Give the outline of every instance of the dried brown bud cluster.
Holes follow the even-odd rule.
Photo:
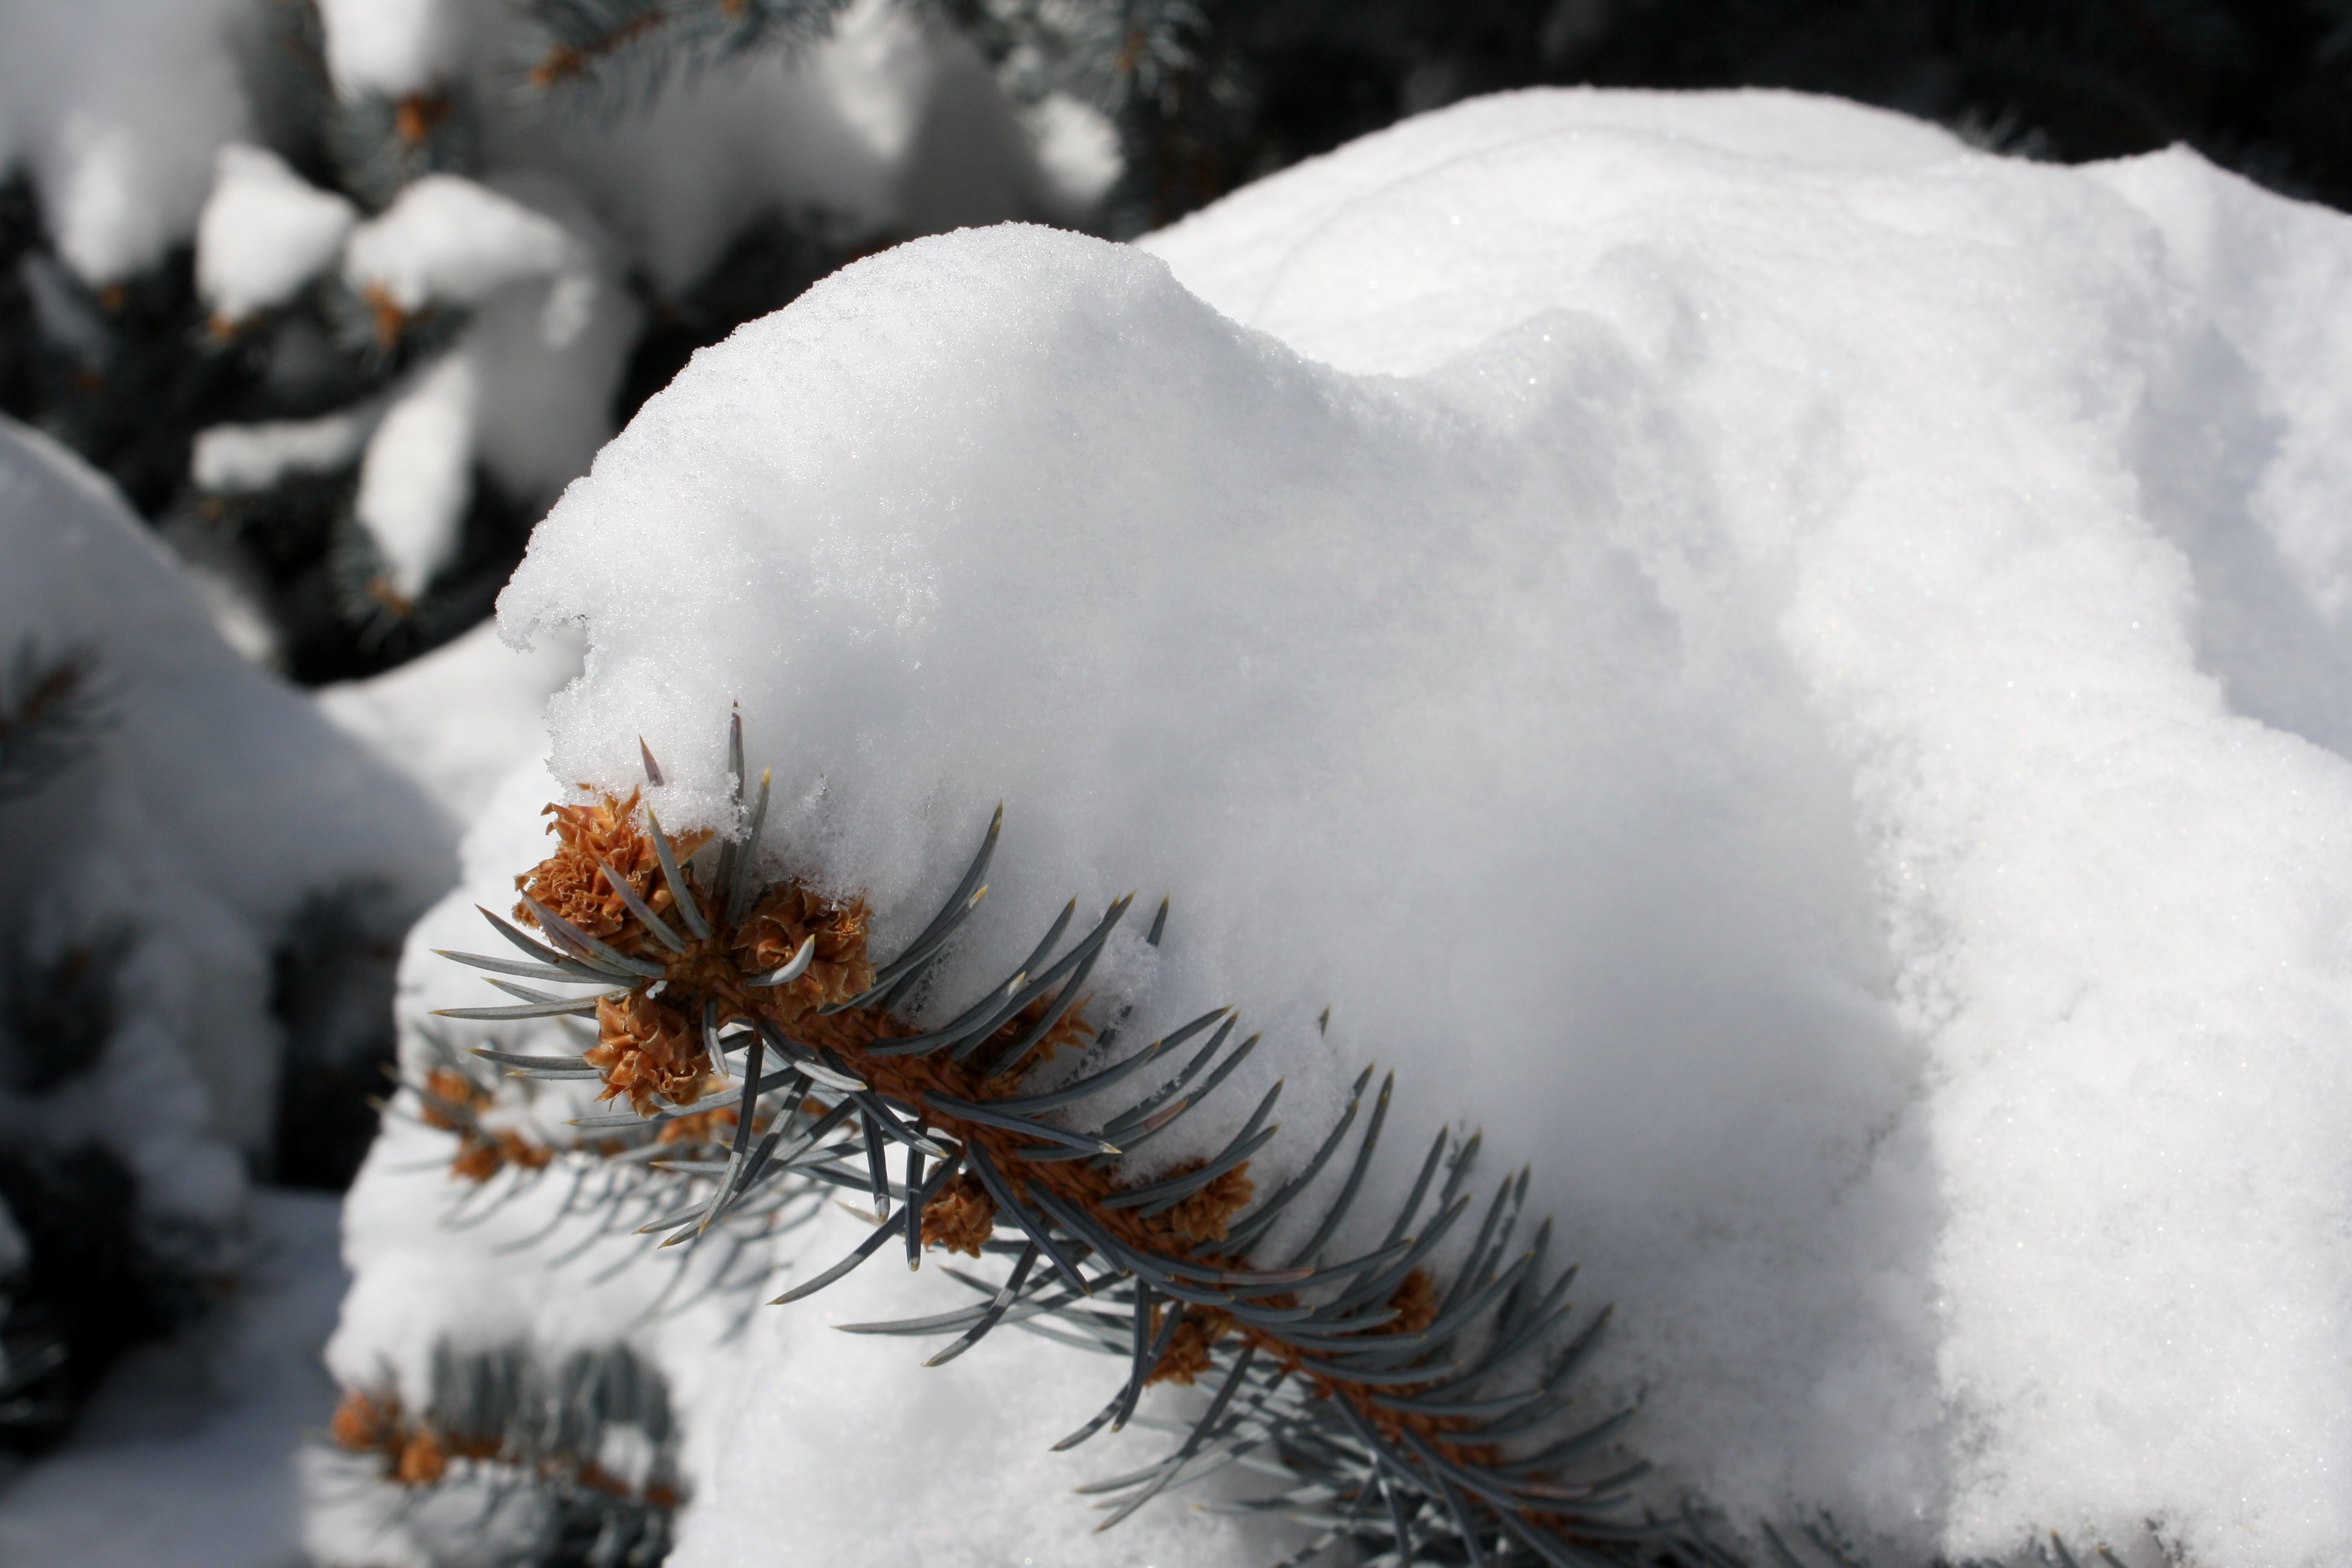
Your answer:
[[[598,1043],[584,1055],[588,1063],[604,1072],[606,1087],[603,1098],[625,1097],[640,1114],[651,1114],[658,1098],[682,1106],[700,1099],[712,1065],[698,1027],[679,1012],[639,990],[597,1003]]]
[[[353,1389],[344,1395],[332,1418],[329,1431],[333,1443],[348,1451],[380,1455],[385,1477],[413,1487],[430,1485],[441,1479],[448,1468],[450,1454],[441,1436],[426,1425],[406,1420],[396,1394],[373,1394]]]
[[[659,915],[674,906],[672,891],[660,882],[659,865],[650,840],[633,822],[639,798],[633,793],[625,801],[604,796],[589,805],[548,805],[541,814],[554,818],[549,828],[559,839],[560,848],[516,883],[525,893],[581,930],[625,952],[635,952],[650,940],[602,870],[607,865]],[[536,918],[526,905],[516,904],[515,918],[536,924]],[[677,845],[679,854],[691,854],[698,839]]]
[[[559,848],[516,883],[529,898],[579,931],[634,958],[664,964],[665,980],[598,1003],[599,1040],[585,1058],[605,1074],[605,1098],[625,1098],[640,1114],[650,1114],[658,1101],[690,1105],[706,1090],[712,1066],[698,1016],[702,999],[715,1000],[721,1026],[760,1016],[780,1025],[798,1025],[816,1008],[848,1001],[871,984],[872,967],[866,957],[867,915],[862,902],[828,900],[793,881],[770,887],[740,924],[724,926],[715,896],[698,892],[698,909],[714,934],[688,941],[683,952],[657,941],[629,907],[633,897],[677,931],[688,931],[633,795],[546,807]],[[815,951],[805,973],[782,987],[754,988],[747,982],[786,964],[812,937]],[[709,841],[706,833],[675,839],[672,852],[683,861]],[[518,921],[540,923],[529,903],[517,903]]]
[[[1182,1308],[1183,1313],[1168,1349],[1146,1380],[1150,1383],[1171,1382],[1189,1386],[1212,1365],[1213,1346],[1234,1327],[1235,1321],[1231,1313],[1214,1307],[1194,1305]]]
[[[978,1258],[993,1231],[996,1205],[977,1178],[963,1174],[933,1197],[923,1213],[921,1230],[922,1243]]]
[[[864,1047],[916,1032],[912,1025],[872,1007],[828,1012],[862,995],[873,984],[868,912],[861,900],[833,900],[792,879],[766,886],[743,919],[728,926],[718,893],[698,885],[688,889],[710,936],[692,939],[635,794],[546,807],[558,847],[516,883],[530,900],[580,931],[637,961],[660,964],[664,977],[597,1002],[598,1040],[583,1059],[604,1074],[604,1099],[625,1099],[642,1115],[663,1104],[691,1105],[717,1083],[700,1021],[703,1005],[713,1002],[719,1026],[759,1018],[844,1057],[881,1090],[917,1105],[928,1089],[968,1100],[1003,1094],[1024,1069],[1094,1037],[1081,1003],[1063,1011],[1024,1062],[999,1075],[930,1057],[871,1058]],[[1171,1207],[1146,1217],[1127,1210],[1103,1211],[1104,1221],[1134,1239],[1163,1246],[1220,1240],[1255,1191],[1245,1164],[1226,1172]],[[994,1227],[996,1205],[977,1180],[966,1173],[931,1200],[921,1219],[924,1243],[978,1257]],[[1093,1205],[1117,1189],[1108,1172],[1068,1163],[1025,1171],[1014,1143],[985,1127],[963,1128],[940,1119],[958,1136],[980,1138],[1017,1181],[1045,1180]],[[996,1040],[1017,1041],[1044,1020],[1055,999],[1040,996],[1001,1026]],[[811,942],[811,961],[797,979],[769,988],[750,982],[786,966]],[[681,865],[709,841],[706,833],[672,840],[672,858]],[[684,951],[658,939],[632,908],[633,900],[660,919]],[[517,920],[540,925],[530,903],[517,903]],[[494,1168],[495,1145],[473,1162]],[[664,1142],[690,1135],[665,1128]]]
[[[483,1128],[478,1115],[491,1103],[491,1094],[466,1074],[448,1068],[436,1068],[427,1073],[421,1115],[428,1125],[460,1133],[460,1145],[449,1166],[451,1173],[479,1184],[510,1165],[531,1170],[541,1169],[552,1161],[554,1152],[510,1130]]]
[[[1081,984],[1132,897],[1113,900],[1099,928],[1044,966],[1071,917],[1066,911],[1022,973],[939,1031],[874,1004],[916,985],[980,895],[1001,815],[947,906],[876,984],[866,906],[793,879],[750,879],[770,790],[764,780],[744,832],[703,868],[690,865],[711,835],[664,837],[635,794],[547,806],[558,848],[521,878],[518,921],[541,926],[556,952],[505,931],[554,968],[521,972],[610,981],[595,1006],[597,1039],[579,1060],[596,1071],[604,1100],[627,1100],[640,1117],[695,1104],[721,1083],[710,1053],[724,1033],[751,1024],[751,1061],[780,1050],[797,1089],[754,1103],[770,1122],[753,1163],[653,1163],[656,1168],[744,1174],[705,1208],[708,1226],[761,1173],[784,1117],[862,1117],[875,1193],[890,1178],[879,1154],[885,1137],[906,1145],[906,1193],[920,1215],[909,1244],[983,1257],[1002,1224],[1025,1275],[1043,1258],[1080,1296],[1104,1285],[1077,1272],[1088,1258],[1135,1279],[1136,1332],[1164,1344],[1145,1382],[1189,1384],[1216,1370],[1225,1402],[1255,1361],[1342,1405],[1364,1445],[1392,1441],[1454,1477],[1504,1464],[1463,1404],[1408,1399],[1459,1377],[1423,1344],[1388,1341],[1491,1310],[1497,1332],[1533,1335],[1567,1312],[1515,1329],[1519,1286],[1491,1305],[1507,1280],[1448,1289],[1412,1261],[1378,1308],[1350,1294],[1326,1312],[1305,1310],[1326,1277],[1358,1277],[1391,1254],[1268,1268],[1250,1258],[1273,1213],[1234,1226],[1259,1192],[1245,1156],[1266,1142],[1274,1090],[1215,1165],[1198,1158],[1137,1184],[1118,1167],[1120,1148],[1172,1122],[1257,1043],[1249,1036],[1200,1089],[1189,1089],[1234,1025],[1223,1007],[1139,1051],[1042,1094],[1029,1073],[1058,1053],[1096,1040]],[[1039,1118],[1111,1085],[1219,1019],[1218,1031],[1177,1075],[1096,1131]],[[352,1403],[335,1424],[339,1442],[387,1452],[394,1474],[437,1474],[455,1452],[444,1434],[408,1432],[372,1405]],[[429,1120],[467,1135],[457,1168],[468,1176],[530,1160],[480,1127],[478,1088],[436,1077],[425,1085]],[[669,1116],[647,1145],[745,1145],[735,1108]],[[510,985],[530,1006],[457,1011],[474,1018],[529,1018],[584,1007]],[[882,1231],[837,1268],[780,1300],[827,1285],[887,1239]],[[572,1060],[508,1059],[520,1071],[574,1078]],[[1500,1518],[1516,1536],[1551,1515],[1525,1506]],[[918,1194],[923,1154],[958,1165]],[[1353,1174],[1323,1226],[1336,1230],[1358,1182]],[[1517,1478],[1497,1494],[1559,1497]],[[1317,1163],[1335,1149],[1356,1113],[1352,1104]],[[1247,1349],[1220,1364],[1217,1346],[1230,1338]],[[740,779],[740,732],[730,731],[736,777]],[[646,753],[646,776],[658,788],[662,773]],[[943,1360],[996,1321],[987,1316]],[[1167,904],[1145,941],[1160,943]],[[1369,1160],[1379,1111],[1359,1150]],[[1475,1144],[1458,1146],[1456,1176]],[[1422,1202],[1418,1186],[1399,1231]]]
[[[1164,1222],[1168,1234],[1190,1241],[1222,1241],[1227,1238],[1229,1222],[1252,1198],[1255,1188],[1244,1165],[1221,1173],[1202,1188],[1186,1196],[1153,1220]]]

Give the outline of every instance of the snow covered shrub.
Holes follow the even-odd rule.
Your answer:
[[[499,999],[432,949],[484,952],[482,905],[544,951],[514,961],[604,984],[593,1043],[556,1016],[460,1020],[451,1041],[573,1073],[473,1110],[555,1152],[541,1169],[452,1178],[461,1131],[391,1124],[350,1199],[353,1291],[331,1356],[345,1384],[425,1400],[441,1340],[562,1353],[625,1338],[668,1379],[691,1495],[673,1563],[842,1560],[1264,1562],[1343,1523],[1377,1551],[1384,1526],[1361,1488],[1253,1511],[1307,1476],[1272,1442],[1206,1482],[1213,1512],[1150,1505],[1097,1543],[1085,1510],[1036,1500],[1100,1473],[1054,1448],[1131,1380],[1049,1335],[1133,1349],[1134,1301],[1076,1246],[1205,1294],[1048,1180],[957,1191],[934,1234],[980,1244],[989,1272],[858,1268],[797,1311],[744,1311],[755,1279],[801,1289],[853,1250],[904,1248],[911,1137],[947,1155],[1001,1114],[1024,1158],[1116,1194],[1201,1173],[1256,1138],[1218,1268],[1281,1271],[1347,1182],[1372,1054],[1398,1068],[1383,1142],[1326,1262],[1377,1257],[1439,1134],[1470,1130],[1536,1218],[1610,1321],[1558,1436],[1641,1402],[1615,1438],[1657,1464],[1629,1513],[1711,1503],[1723,1549],[1821,1510],[1884,1562],[2016,1554],[2042,1530],[2119,1545],[2146,1531],[2207,1568],[2332,1563],[2352,1552],[2346,1275],[2347,703],[2347,220],[2267,195],[2182,153],[2070,171],[1989,158],[1916,123],[1801,99],[1550,93],[1464,104],[1252,188],[1137,248],[1013,226],[920,241],[865,260],[695,361],[557,503],[500,605],[509,635],[586,626],[587,673],[551,704],[551,762],[502,785],[466,845],[464,886],[412,932],[402,980],[404,1073],[425,1080],[436,1008],[574,1009],[577,991],[541,975]],[[852,1037],[779,1001],[702,1019],[700,999],[790,964],[825,910],[847,988],[920,949],[1001,799],[1007,815],[987,900],[888,1013],[942,1045],[1003,1018],[1120,899],[1173,900],[1160,943],[1129,913],[1099,938],[1083,1021],[1118,1034],[1003,1089],[1046,1096],[1233,1005],[1260,1041],[1213,1097],[1133,1151],[1108,1128],[1125,1102],[1007,1110]],[[848,1205],[735,1245],[712,1200],[830,1114]],[[1203,1378],[1145,1394],[1136,1417],[1219,1432],[1281,1360],[1238,1312]],[[690,973],[615,882],[698,953],[655,821],[716,934],[781,887],[813,900],[725,973]],[[719,1068],[778,1099],[655,1181],[637,1106],[707,1113]],[[945,1373],[830,1323],[974,1328],[1034,1245],[996,1330]],[[1425,1261],[1440,1294],[1479,1276],[1487,1187]],[[1412,1526],[1437,1540],[1455,1476],[1384,1434],[1423,1488]],[[1308,1169],[1356,1102],[1338,1152],[1245,1251],[1232,1240]],[[733,707],[772,772],[766,805],[713,722]],[[1214,1024],[1127,1080],[1142,1094],[1202,1050]],[[571,853],[544,873],[550,773]],[[877,1478],[915,1475],[927,1506],[892,1512]]]
[[[429,805],[317,716],[303,699],[255,670],[219,638],[194,591],[102,479],[38,436],[0,425],[0,631],[18,651],[0,692],[0,1198],[13,1215],[6,1284],[5,1424],[11,1445],[34,1447],[59,1435],[76,1402],[123,1345],[183,1323],[237,1266],[248,1164],[268,1168],[279,1110],[281,1046],[313,1055],[337,1048],[320,1009],[272,1011],[272,952],[307,896],[369,880],[381,888],[390,928],[433,890],[446,866],[445,828]],[[357,986],[358,1009],[380,1009],[388,986]]]

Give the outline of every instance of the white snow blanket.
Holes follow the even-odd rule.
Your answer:
[[[500,606],[509,637],[584,623],[587,675],[553,702],[554,776],[625,791],[645,737],[671,775],[655,801],[673,826],[719,818],[729,705],[778,784],[766,842],[780,863],[873,899],[886,954],[926,917],[1000,798],[1009,823],[986,913],[940,1000],[1011,969],[1063,900],[1171,893],[1175,914],[1156,963],[1131,938],[1097,978],[1148,1029],[1230,1001],[1268,1038],[1251,1066],[1289,1082],[1265,1177],[1312,1149],[1360,1059],[1402,1068],[1398,1167],[1440,1119],[1484,1124],[1493,1180],[1523,1161],[1615,1323],[1599,1376],[1648,1397],[1633,1442],[1741,1520],[1832,1510],[1843,1525],[1920,1552],[2009,1552],[2039,1529],[2127,1541],[2145,1521],[2211,1568],[2344,1562],[2352,1544],[2352,221],[2271,196],[2180,152],[2073,171],[1994,158],[1893,116],[1789,96],[1538,92],[1459,105],[1262,183],[1136,250],[1034,227],[959,232],[865,260],[695,361],[565,494]],[[697,1325],[660,1331],[700,1467],[679,1568],[777,1563],[1221,1562],[1278,1552],[1167,1504],[1102,1539],[1053,1489],[1149,1458],[1034,1452],[1099,1405],[1108,1374],[1085,1356],[996,1340],[943,1373],[825,1333],[824,1317],[934,1310],[892,1267],[714,1346]],[[420,1220],[441,1180],[388,1140],[352,1200],[356,1289],[335,1352],[352,1376],[388,1355],[410,1370],[436,1322],[574,1323],[589,1307],[491,1251],[501,1227],[427,1239]],[[489,900],[539,852],[526,774],[477,828],[467,896]],[[467,933],[453,900],[411,946],[408,1007],[489,999],[422,949]],[[919,1510],[893,1506],[908,1433],[927,1444]]]

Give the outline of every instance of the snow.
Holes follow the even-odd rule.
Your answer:
[[[19,1475],[0,1496],[0,1561],[28,1563],[76,1563],[86,1568],[279,1568],[297,1560],[300,1533],[296,1461],[299,1444],[327,1423],[336,1394],[318,1358],[346,1279],[336,1253],[338,1204],[323,1194],[264,1190],[254,1203],[256,1254],[240,1290],[215,1321],[178,1340],[136,1350],[108,1376],[67,1446]]]
[[[454,825],[470,822],[479,815],[501,779],[543,754],[545,700],[579,673],[583,651],[578,638],[557,631],[528,651],[510,649],[499,639],[495,626],[487,622],[440,647],[382,675],[320,689],[314,698],[325,718],[368,747],[384,766],[408,775],[440,806]]]
[[[936,58],[950,41],[902,7],[878,0],[859,0],[837,18],[833,37],[793,60],[768,54],[740,61],[627,112],[558,100],[510,112],[494,127],[501,163],[543,168],[564,176],[587,195],[633,260],[668,295],[682,293],[721,258],[729,244],[751,222],[779,209],[836,228],[842,239],[904,226],[902,184],[916,173],[908,166],[940,75]]]
[[[360,458],[383,411],[367,405],[360,408],[310,419],[215,426],[197,433],[191,462],[191,476],[200,488],[217,493],[248,493],[268,490],[291,475],[337,471]]]
[[[271,1126],[278,1037],[269,1009],[272,949],[306,895],[371,879],[415,908],[453,877],[446,827],[418,790],[319,717],[307,698],[251,666],[215,634],[199,594],[105,480],[42,437],[0,422],[0,630],[9,655],[28,637],[49,657],[83,646],[96,657],[98,701],[110,721],[74,773],[0,809],[0,851],[12,869],[11,920],[53,950],[125,922],[133,939],[116,988],[117,1024],[98,1077],[49,1097],[0,1096],[0,1134],[14,1139],[100,1137],[142,1174],[147,1203],[219,1222],[232,1215],[244,1183],[236,1149],[262,1152]]]
[[[359,522],[383,557],[388,580],[398,594],[413,601],[455,552],[472,491],[472,435],[479,399],[475,360],[464,352],[451,351],[415,374],[394,395],[370,440],[362,462],[354,511]]]
[[[1033,144],[971,46],[886,0],[860,0],[838,18],[834,36],[794,59],[761,53],[646,104],[517,94],[514,75],[547,41],[522,16],[443,0],[331,0],[320,8],[330,75],[345,100],[450,89],[469,101],[486,170],[554,174],[585,193],[632,262],[671,295],[690,288],[743,229],[781,208],[844,239],[1050,209],[1073,214],[1102,170],[1084,133]],[[33,0],[6,0],[0,13],[10,52],[0,62],[0,168],[21,158],[37,178],[66,260],[91,285],[128,278],[195,231],[223,151],[252,133],[236,31],[250,21],[246,0],[94,0],[68,13]],[[295,257],[257,246],[226,268],[214,307],[242,316],[242,290],[284,287]],[[264,193],[278,222],[295,218],[289,194],[279,184]]]
[[[449,90],[476,124],[483,170],[552,174],[582,190],[625,254],[672,296],[692,286],[748,226],[785,210],[844,240],[1046,210],[1071,215],[1100,169],[1083,134],[1034,144],[969,42],[886,0],[859,0],[838,18],[834,36],[794,58],[758,54],[648,103],[517,92],[518,63],[534,59],[547,39],[525,16],[448,0],[330,0],[320,7],[330,76],[344,101]],[[247,0],[97,0],[62,11],[39,0],[0,0],[0,29],[11,45],[0,66],[0,169],[22,160],[34,174],[64,258],[87,284],[127,279],[196,232],[221,153],[253,134],[244,71],[268,68]],[[283,287],[299,252],[259,241],[296,214],[280,185],[233,223],[226,215],[202,247],[239,254],[209,300],[232,318],[242,314],[243,290]]]
[[[483,462],[505,489],[534,508],[544,507],[567,481],[582,473],[613,428],[612,403],[643,319],[623,279],[609,236],[580,195],[551,175],[516,174],[500,178],[495,191],[535,217],[559,226],[565,237],[560,261],[542,276],[520,268],[520,277],[480,299],[464,338],[480,387],[474,430]]]
[[[355,289],[379,290],[403,310],[414,312],[436,300],[471,305],[508,284],[577,269],[586,262],[580,245],[560,223],[480,184],[455,175],[431,174],[409,184],[384,213],[362,226],[352,236],[345,254],[345,275]]]
[[[382,553],[394,591],[413,600],[453,556],[460,541],[478,457],[513,496],[527,504],[543,504],[584,468],[611,428],[610,404],[639,323],[640,312],[624,291],[594,219],[566,187],[548,176],[513,176],[504,192],[452,176],[432,175],[412,184],[384,214],[356,229],[345,248],[344,275],[355,289],[376,293],[410,314],[441,303],[476,308],[459,343],[417,372],[395,393],[367,440],[354,511]],[[281,436],[267,445],[283,455],[291,444]],[[199,472],[209,449],[199,445]]]
[[[621,283],[604,233],[575,193],[551,176],[523,173],[502,176],[498,188],[444,174],[417,180],[381,216],[331,236],[322,226],[312,238],[341,252],[342,275],[353,289],[405,316],[449,306],[471,311],[456,343],[412,373],[388,397],[313,419],[215,426],[198,434],[191,467],[197,485],[218,494],[266,489],[290,474],[361,468],[354,514],[382,556],[392,589],[414,600],[460,545],[478,462],[521,505],[541,506],[585,466],[611,429],[611,403],[642,317]],[[234,148],[224,153],[224,169],[274,168],[276,173],[237,174],[244,184],[268,185],[270,202],[341,201],[310,191],[266,155]],[[213,202],[226,229],[251,237],[252,226],[235,226],[256,203],[226,184]],[[249,269],[215,305],[257,308],[271,300]],[[307,255],[279,274],[287,289],[297,287],[325,261]]]
[[[585,623],[587,674],[551,704],[554,777],[626,790],[645,736],[673,781],[653,796],[674,826],[718,820],[729,705],[778,784],[766,844],[792,867],[873,899],[885,952],[924,918],[1000,797],[1008,823],[984,928],[955,956],[948,998],[1011,968],[1064,898],[1173,895],[1162,963],[1107,965],[1097,991],[1139,1004],[1139,1029],[1235,1002],[1289,1083],[1270,1171],[1311,1147],[1360,1059],[1396,1063],[1413,1124],[1483,1121],[1496,1173],[1526,1160],[1615,1322],[1602,1375],[1648,1394],[1636,1442],[1744,1519],[1830,1507],[1849,1528],[1956,1555],[2011,1551],[2042,1528],[2126,1539],[2147,1520],[2212,1568],[2320,1563],[2352,1554],[2349,1198],[2347,729],[2347,219],[2264,195],[2181,151],[2076,171],[1996,160],[1894,116],[1787,96],[1536,92],[1428,115],[1271,179],[1136,250],[1020,226],[924,239],[860,263],[694,361],[557,503],[500,605],[509,637]],[[764,1319],[745,1372],[664,1340],[700,1445],[682,1568],[773,1552],[851,1557],[871,1514],[804,1500],[870,1491],[862,1445],[901,1415],[878,1362],[805,1345],[807,1310]],[[1098,1402],[1081,1364],[965,1361],[955,1408],[975,1475],[932,1506],[1067,1524],[998,1467],[1042,1464],[996,1417],[1045,1401],[1074,1423]],[[423,1328],[424,1251],[392,1266],[390,1148],[365,1177],[339,1364]],[[482,890],[535,859],[528,771],[483,816],[467,875]],[[411,944],[405,1009],[456,994],[421,954],[464,926],[453,902]],[[483,1263],[448,1295],[577,1310]],[[783,1387],[823,1420],[795,1426],[771,1407]]]
[[[118,280],[158,261],[169,245],[192,232],[213,175],[215,149],[245,133],[247,112],[232,46],[233,23],[245,13],[244,0],[94,0],[62,7],[43,0],[8,0],[0,5],[0,35],[9,41],[0,57],[0,165],[22,157],[42,189],[47,217],[61,255],[86,281],[97,286]]]
[[[329,69],[338,93],[347,99],[371,94],[396,97],[432,89],[457,64],[465,30],[458,5],[451,0],[320,0],[319,8]]]
[[[1039,167],[1058,205],[1075,219],[1092,210],[1113,186],[1125,168],[1116,127],[1101,110],[1058,90],[1043,98],[1024,118],[1036,144]]]
[[[343,196],[310,185],[272,152],[241,143],[230,143],[218,151],[215,179],[197,226],[196,275],[199,290],[218,316],[233,322],[287,301],[340,254],[343,242],[359,219],[357,209]]]

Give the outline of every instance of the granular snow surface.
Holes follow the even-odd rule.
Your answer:
[[[2126,1541],[2151,1519],[2198,1563],[2288,1566],[2352,1556],[2352,223],[2262,193],[2181,152],[2074,171],[1993,158],[1892,116],[1801,98],[1533,92],[1418,119],[1245,191],[1137,250],[1034,227],[964,231],[866,259],[697,359],[565,493],[500,605],[510,638],[584,624],[587,673],[551,705],[555,778],[632,788],[642,735],[670,775],[653,800],[673,826],[719,820],[729,705],[777,783],[765,843],[777,863],[872,899],[886,953],[922,923],[1000,798],[1008,825],[984,915],[933,998],[947,1006],[1012,968],[1066,897],[1173,899],[1156,963],[1130,938],[1096,976],[1100,1007],[1133,1001],[1141,1031],[1229,1001],[1267,1038],[1251,1067],[1288,1084],[1262,1179],[1303,1158],[1365,1059],[1399,1068],[1402,1153],[1441,1120],[1484,1124],[1491,1182],[1527,1160],[1595,1300],[1618,1305],[1598,1377],[1647,1397],[1633,1442],[1742,1521],[1833,1510],[1844,1528],[1952,1554],[2013,1552],[2037,1529]],[[707,1331],[660,1331],[697,1470],[680,1568],[781,1561],[1003,1562],[1002,1530],[1031,1520],[1055,1563],[1278,1557],[1165,1502],[1097,1542],[1012,1410],[1050,1404],[1073,1426],[1100,1404],[1103,1367],[1016,1339],[929,1373],[825,1333],[825,1311],[927,1310],[888,1268],[717,1348]],[[435,1326],[587,1310],[521,1279],[493,1284],[488,1239],[396,1240],[437,1174],[383,1147],[352,1203],[355,1291],[335,1363],[414,1366]],[[488,900],[540,853],[529,772],[492,802],[468,850],[467,896]],[[404,1009],[486,998],[422,947],[478,944],[453,900],[413,940]],[[890,1433],[934,1445],[916,1513],[893,1514]],[[1074,1480],[1154,1457],[1131,1439]]]

